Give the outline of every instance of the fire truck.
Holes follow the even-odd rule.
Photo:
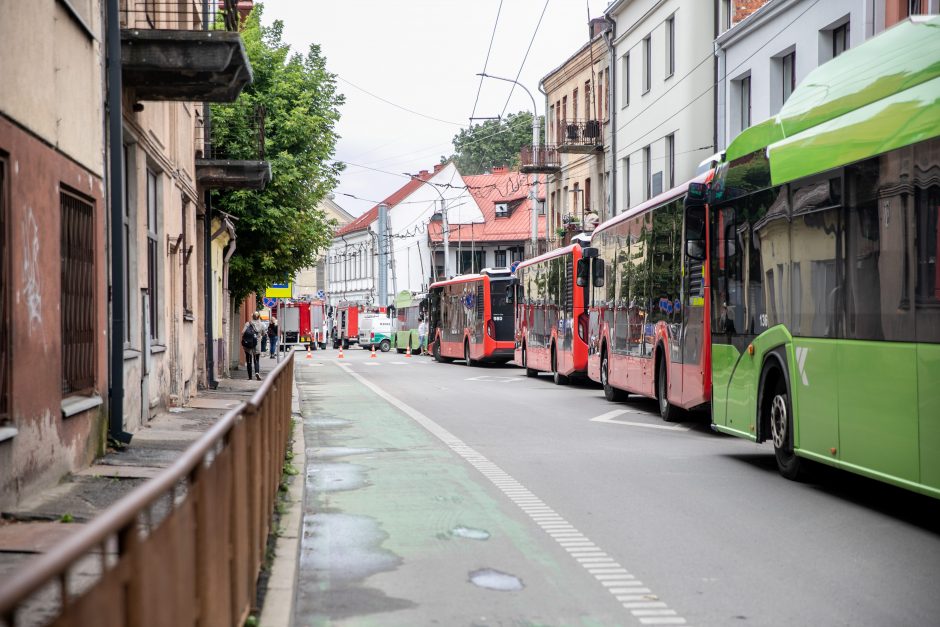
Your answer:
[[[326,317],[326,304],[322,301],[296,301],[279,303],[274,312],[278,319],[280,338],[280,344],[285,351],[289,347],[301,345],[315,351],[317,347],[325,349],[326,341],[324,334],[324,321]]]
[[[338,303],[334,310],[334,317],[335,333],[333,336],[333,348],[349,348],[350,343],[358,343],[358,331],[359,313],[364,307],[358,303],[343,301]]]

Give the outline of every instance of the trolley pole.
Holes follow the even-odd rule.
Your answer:
[[[387,246],[388,242],[388,205],[384,203],[380,203],[378,209],[378,227],[379,235],[377,240],[378,250],[378,284],[377,294],[380,307],[386,307],[388,299],[388,292],[387,288],[388,254]]]

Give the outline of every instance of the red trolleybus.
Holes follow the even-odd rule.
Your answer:
[[[515,305],[515,362],[526,369],[526,376],[536,376],[539,371],[552,372],[554,382],[560,385],[568,382],[569,377],[586,375],[588,354],[587,282],[582,280],[582,287],[577,286],[578,267],[587,268],[582,261],[582,244],[575,243],[523,262],[516,268]]]
[[[711,172],[664,193],[596,227],[591,242],[597,256],[592,265],[593,284],[592,301],[589,311],[589,345],[588,376],[602,384],[606,398],[611,401],[625,399],[629,393],[658,399],[663,420],[678,419],[676,408],[692,409],[710,402],[710,376],[707,278],[705,274],[705,188]]]
[[[514,338],[513,309],[508,297],[507,288],[511,285],[512,277],[508,269],[483,269],[480,274],[461,275],[449,280],[433,283],[429,290],[429,336],[432,340],[431,350],[436,361],[449,362],[455,359],[464,359],[468,365],[475,365],[479,362],[508,362],[513,358]]]

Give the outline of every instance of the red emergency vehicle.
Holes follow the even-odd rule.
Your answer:
[[[357,343],[359,330],[358,326],[359,314],[363,307],[361,304],[347,301],[342,301],[335,307],[334,314],[334,318],[335,332],[333,336],[333,348],[349,348],[350,343]]]

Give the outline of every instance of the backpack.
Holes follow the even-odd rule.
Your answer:
[[[242,347],[247,350],[253,350],[257,347],[258,339],[253,326],[249,323],[243,332],[241,343]]]

